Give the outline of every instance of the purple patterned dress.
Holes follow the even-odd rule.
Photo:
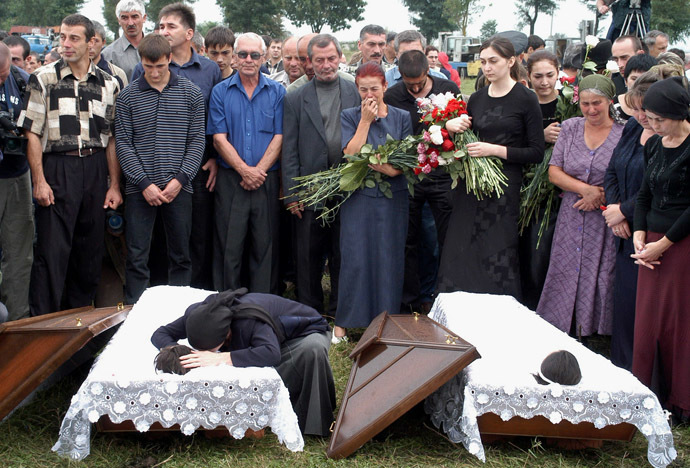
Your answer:
[[[564,192],[557,220],[552,246],[549,268],[540,301],[536,313],[567,334],[573,329],[575,335],[588,336],[595,333],[611,335],[615,257],[614,237],[611,230],[607,227],[600,211],[583,212],[571,207],[579,198],[575,192]],[[550,164],[560,167],[569,175],[590,185],[603,186],[604,178],[609,161],[622,133],[623,126],[615,122],[608,137],[598,148],[591,150],[586,146],[584,135],[585,118],[579,117],[565,121],[554,149]]]

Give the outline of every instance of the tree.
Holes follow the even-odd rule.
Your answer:
[[[158,22],[160,10],[164,7],[170,4],[175,3],[183,0],[149,0],[146,6],[147,19],[155,24],[159,23]],[[182,3],[193,3],[197,0],[187,0]]]
[[[539,13],[550,13],[557,8],[556,2],[561,0],[516,0],[515,5],[518,11],[519,21],[518,26],[523,27],[528,24],[530,28],[530,35],[534,35],[534,27],[538,17]]]
[[[366,5],[366,0],[285,0],[285,14],[295,25],[299,27],[305,24],[309,26],[314,33],[319,33],[325,25],[329,25],[333,31],[337,31],[350,28],[349,21],[361,21],[363,18],[362,14]]]
[[[654,0],[652,3],[651,28],[663,31],[668,34],[671,42],[677,42],[690,35],[690,8],[688,8],[687,0]]]
[[[111,31],[114,35],[116,39],[119,37],[119,25],[117,16],[116,11],[116,6],[119,0],[103,0],[103,4],[102,11],[105,21],[105,27]]]
[[[40,27],[60,25],[62,19],[69,15],[78,11],[84,2],[84,0],[34,0],[30,1],[22,0],[3,0],[3,5],[0,9],[4,10],[9,13],[5,22],[11,25],[41,26]]]
[[[444,13],[445,2],[438,0],[402,0],[407,7],[411,15],[411,21],[426,38],[430,41],[436,38],[439,32],[444,31],[453,30],[453,25]]]
[[[484,22],[480,30],[480,38],[482,42],[496,34],[497,34],[497,21],[493,19]]]
[[[480,0],[445,0],[444,5],[444,14],[453,25],[454,28],[459,28],[463,36],[467,36],[467,27],[472,16],[479,14],[483,11],[486,5]],[[487,6],[491,6],[490,2]]]
[[[218,22],[214,21],[207,21],[200,24],[197,24],[197,26],[196,30],[200,33],[202,37],[205,37],[209,30],[213,28],[218,26],[222,26],[222,24]]]
[[[223,12],[225,22],[234,32],[254,32],[261,35],[266,34],[272,37],[281,37],[284,31],[282,26],[283,0],[263,0],[249,4],[246,0],[215,0]]]

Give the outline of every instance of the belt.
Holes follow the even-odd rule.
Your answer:
[[[90,156],[97,153],[104,151],[104,148],[86,148],[82,149],[62,152],[62,154],[69,156],[74,156],[83,157]]]

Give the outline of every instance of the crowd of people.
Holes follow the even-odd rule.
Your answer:
[[[612,335],[612,362],[633,371],[681,421],[690,417],[690,342],[687,338],[690,235],[690,99],[683,51],[668,48],[668,36],[659,31],[602,40],[590,50],[578,43],[560,57],[546,50],[540,37],[511,32],[498,34],[481,44],[481,75],[466,107],[470,118],[451,120],[445,129],[452,134],[473,129],[480,141],[467,145],[468,157],[500,157],[507,180],[503,196],[478,198],[462,189],[452,190],[450,174],[437,167],[408,195],[406,178],[390,164],[371,164],[369,168],[382,174],[386,190],[369,186],[356,191],[329,225],[322,224],[314,207],[303,206],[295,195],[296,178],[328,169],[364,147],[423,133],[415,100],[448,91],[459,96],[461,80],[446,56],[413,29],[395,34],[373,24],[361,29],[357,52],[348,63],[337,39],[325,33],[278,39],[216,26],[201,38],[191,6],[177,2],[161,9],[154,34],[143,34],[147,15],[141,0],[120,0],[115,10],[123,34],[108,46],[104,27],[77,13],[63,18],[59,46],[41,65],[20,37],[8,36],[0,45],[0,108],[27,138],[23,155],[6,151],[0,166],[0,239],[2,255],[0,296],[11,320],[91,304],[100,280],[107,210],[124,210],[126,249],[124,300],[133,304],[153,282],[222,291],[246,287],[253,293],[283,294],[286,278],[295,282],[297,302],[334,318],[333,344],[347,339],[347,328],[366,327],[380,312],[428,312],[435,293],[459,291],[512,295],[563,331],[584,340],[593,335]],[[559,210],[537,250],[530,235],[517,233],[524,169],[543,160],[546,145],[554,145],[548,177],[561,192]],[[577,76],[579,117],[559,121],[559,77]],[[325,272],[330,273],[330,295],[326,302],[322,281]],[[163,279],[152,278],[152,264],[163,265]],[[595,62],[598,72],[583,70],[583,59]],[[609,60],[617,63],[618,73],[605,71]]]

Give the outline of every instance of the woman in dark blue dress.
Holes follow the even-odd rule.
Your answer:
[[[369,167],[387,176],[393,198],[388,198],[376,187],[357,190],[343,205],[340,210],[341,230],[341,262],[338,303],[335,321],[334,343],[345,337],[345,328],[367,327],[374,318],[382,312],[398,313],[401,301],[404,269],[404,250],[407,233],[408,217],[408,200],[407,181],[400,171],[395,169],[389,164],[376,164]],[[362,99],[361,106],[344,110],[341,115],[342,143],[345,154],[357,154],[364,144],[372,144],[375,148],[385,143],[388,135],[400,141],[412,133],[410,113],[385,104],[382,98],[387,87],[383,68],[371,62],[363,65],[357,70],[356,83]]]
[[[636,198],[644,175],[644,144],[654,133],[642,108],[642,102],[645,94],[651,85],[661,78],[654,72],[647,72],[638,78],[630,91],[625,98],[627,106],[632,110],[633,116],[628,120],[618,144],[614,150],[607,170],[604,182],[607,208],[603,213],[608,226],[616,237],[616,255],[614,289],[614,301],[612,323],[611,360],[615,365],[632,371],[632,359],[638,267],[630,256],[635,253],[632,236],[633,218]]]

